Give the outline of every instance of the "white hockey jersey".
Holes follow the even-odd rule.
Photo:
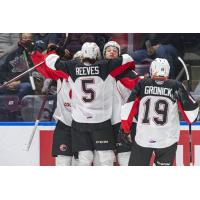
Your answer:
[[[68,126],[71,126],[72,121],[71,110],[71,91],[69,83],[64,79],[63,80],[59,79],[57,81],[57,106],[55,111],[53,115],[54,118],[57,122],[58,120],[60,121]]]
[[[124,105],[128,99],[130,95],[132,90],[136,85],[139,80],[141,80],[141,77],[138,76],[136,72],[132,70],[129,70],[124,73],[116,77],[116,82],[114,86],[113,103],[113,108],[111,121],[112,125],[114,125],[121,122],[121,109],[122,105]],[[134,117],[134,120],[132,121],[136,122]]]
[[[49,54],[46,58],[42,58],[42,56],[37,56],[37,58],[32,58],[36,61],[35,64],[40,62],[45,59],[46,68],[47,68],[45,73],[49,76],[55,76],[52,74],[64,71],[67,76],[68,81],[72,90],[72,99],[71,103],[72,107],[72,117],[76,122],[83,123],[100,123],[112,118],[110,117],[112,116],[113,90],[113,85],[115,81],[115,77],[119,75],[125,71],[134,67],[134,61],[129,55],[125,54],[116,59],[110,60],[102,60],[88,66],[75,60],[69,61],[64,61],[60,60],[58,55],[53,54]],[[43,65],[42,70],[44,71],[45,67]]]
[[[178,108],[182,113],[185,119],[189,123],[191,123],[197,118],[199,109],[197,103],[185,89],[182,84],[175,80],[160,81],[156,81],[151,79],[144,79],[139,81],[137,85],[131,94],[126,104],[122,108],[122,112],[121,116],[122,120],[122,128],[127,134],[130,130],[130,128],[132,121],[132,119],[138,111],[138,120],[135,140],[137,144],[144,147],[159,148],[164,148],[169,146],[179,141],[180,124],[179,119]]]

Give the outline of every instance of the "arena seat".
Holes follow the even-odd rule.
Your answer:
[[[1,95],[0,98],[0,121],[18,121],[17,118],[17,112],[18,112],[20,108],[19,103],[19,97],[16,95]]]
[[[23,98],[21,102],[21,114],[23,121],[35,121],[38,116],[39,113],[42,105],[44,101],[46,101],[43,109],[42,114],[39,120],[42,121],[50,121],[52,120],[52,116],[56,106],[56,96],[54,95],[47,95],[49,96],[41,95],[28,95],[24,97]]]

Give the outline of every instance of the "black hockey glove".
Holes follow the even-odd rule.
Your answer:
[[[65,53],[65,49],[63,47],[59,47],[59,46],[54,44],[49,44],[51,45],[48,45],[47,50],[48,51],[46,52],[55,51],[57,55],[61,57],[61,58],[64,57]]]
[[[123,129],[120,129],[119,132],[118,137],[118,141],[120,141],[124,144],[130,145],[132,142],[131,138],[131,134],[129,132],[128,134],[123,131]]]

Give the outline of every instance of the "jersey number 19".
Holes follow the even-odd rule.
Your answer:
[[[143,124],[149,124],[150,118],[149,120],[149,115],[150,107],[153,106],[154,106],[153,108],[155,115],[153,116],[153,120],[158,126],[162,126],[166,124],[167,121],[168,107],[169,106],[167,101],[163,100],[158,100],[153,104],[155,105],[151,105],[151,100],[150,98],[148,99],[144,102],[145,109],[144,107],[144,117],[142,121]]]

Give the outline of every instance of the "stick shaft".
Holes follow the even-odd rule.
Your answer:
[[[41,117],[45,106],[45,104],[48,98],[48,96],[45,96],[44,100],[43,101],[38,114],[36,119],[34,127],[30,136],[28,142],[26,150],[29,151],[31,145],[35,134],[39,123]]]
[[[189,71],[188,73],[187,67],[183,60],[179,57],[178,58],[179,60],[182,64],[184,68],[186,75],[187,81],[189,81],[190,80],[189,75]]]
[[[29,138],[28,144],[27,145],[26,150],[29,151],[31,145],[35,134],[39,123],[39,120],[36,120],[35,123],[34,127]]]
[[[187,84],[187,89],[189,93],[191,91],[190,78],[188,70],[186,65],[184,61],[179,57],[178,58],[179,60],[182,64],[184,68],[186,74]],[[189,131],[188,129],[189,133],[189,137],[190,151],[190,163],[194,162],[193,161],[193,155],[192,140],[192,126],[193,125],[189,124]]]
[[[36,89],[34,80],[31,73],[29,71],[29,78],[32,88],[32,90],[35,90]],[[30,68],[27,55],[24,49],[23,53],[27,67],[27,69],[31,69]]]

